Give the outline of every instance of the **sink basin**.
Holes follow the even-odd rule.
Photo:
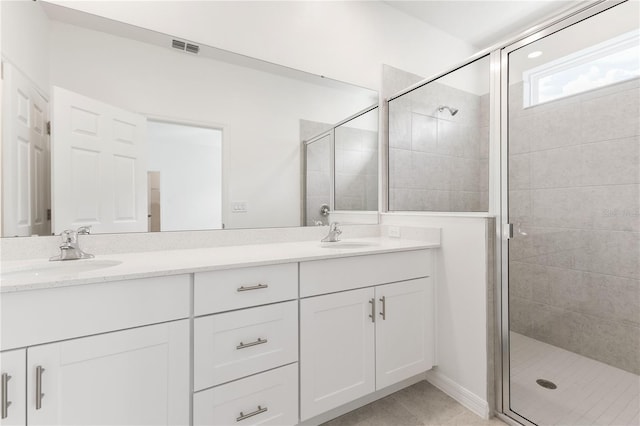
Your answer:
[[[63,276],[76,275],[85,272],[89,272],[115,266],[121,264],[122,261],[97,259],[88,259],[86,260],[77,260],[53,262],[45,262],[17,267],[11,268],[2,268],[0,275],[3,279],[17,279],[47,275]]]
[[[339,249],[356,249],[375,246],[377,244],[370,242],[346,241],[339,241],[337,242],[330,242],[322,243],[321,246],[322,248]]]

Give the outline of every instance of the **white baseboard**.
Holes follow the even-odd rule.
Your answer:
[[[438,371],[436,367],[426,373],[426,380],[447,394],[468,409],[485,419],[490,419],[491,411],[488,402],[484,400],[467,389],[458,384]]]

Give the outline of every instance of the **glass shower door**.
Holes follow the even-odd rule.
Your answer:
[[[530,43],[522,42],[505,49],[502,60],[508,62],[507,109],[508,222],[513,226],[513,236],[508,243],[508,312],[509,332],[508,381],[505,408],[536,425],[640,425],[640,114],[640,54],[639,3],[629,1],[610,8],[551,33]]]

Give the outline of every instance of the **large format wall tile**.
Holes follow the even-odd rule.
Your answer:
[[[581,175],[581,185],[604,185],[621,184],[640,183],[640,135],[628,138],[616,139],[600,142],[586,144],[582,146],[581,155],[582,170]]]
[[[582,168],[580,160],[581,146],[570,146],[561,148],[551,149],[540,151],[536,151],[531,154],[531,188],[562,188],[579,186]]]
[[[637,88],[583,101],[581,110],[582,114],[582,136],[584,142],[601,141],[640,135],[640,122],[638,117],[640,117],[640,89]]]
[[[510,272],[510,315],[513,330],[543,341],[636,373],[640,369],[640,78],[524,109],[522,105],[522,89],[520,83],[510,89],[509,144],[509,217],[517,228],[515,238],[509,244]]]
[[[433,82],[389,102],[389,166],[390,210],[457,211],[488,211],[488,179],[489,172],[488,159],[489,149],[488,94],[482,97],[439,83]],[[438,111],[442,104],[459,110],[454,116],[448,110]]]

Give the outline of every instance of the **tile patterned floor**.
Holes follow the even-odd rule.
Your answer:
[[[504,426],[504,423],[497,419],[485,420],[468,410],[453,399],[426,381],[422,381],[414,385],[344,415],[324,424],[324,426],[408,426],[441,425],[474,426],[478,425],[495,426]]]
[[[516,333],[511,333],[511,406],[514,411],[540,425],[614,425],[619,426],[640,425],[640,376],[631,373]],[[538,378],[550,380],[557,385],[557,389],[551,390],[540,387],[535,383]]]

